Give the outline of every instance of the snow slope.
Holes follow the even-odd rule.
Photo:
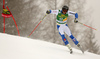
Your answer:
[[[100,59],[100,55],[93,54],[88,52],[85,52],[85,54],[81,54],[83,53],[79,50],[73,48],[74,53],[72,54],[69,53],[69,51],[66,46],[59,45],[43,41],[39,40],[26,38],[22,37],[14,36],[6,34],[1,34],[0,32],[0,59],[93,59],[97,58],[95,59]]]

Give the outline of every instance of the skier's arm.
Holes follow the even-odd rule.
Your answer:
[[[58,10],[47,10],[46,13],[49,14],[58,14]]]
[[[70,11],[68,11],[69,16],[70,15],[74,15],[75,17],[75,18],[74,22],[77,23],[78,22],[77,18],[78,20],[78,13]]]

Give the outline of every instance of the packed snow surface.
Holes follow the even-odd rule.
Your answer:
[[[22,37],[16,36],[5,34],[0,33],[0,59],[100,59],[100,55],[97,55],[92,53],[86,52],[83,54],[81,51],[74,48],[73,49],[73,54],[70,54],[70,53],[67,47],[65,46],[60,45],[52,43],[39,40],[35,39],[31,39]]]

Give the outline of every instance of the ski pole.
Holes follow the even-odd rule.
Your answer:
[[[35,30],[43,20],[47,15],[47,12],[43,18],[42,18],[38,24],[33,30],[28,37],[30,37],[30,36]]]
[[[92,29],[96,30],[98,30],[87,25],[80,22],[78,22],[78,23],[83,25],[87,27]]]

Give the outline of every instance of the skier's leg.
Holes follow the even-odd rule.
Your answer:
[[[82,47],[77,40],[71,33],[70,29],[69,29],[67,24],[66,23],[65,32],[72,40],[75,44],[76,45],[80,48],[80,49],[84,54],[84,49],[83,51]]]
[[[68,40],[66,39],[64,33],[63,28],[60,27],[60,25],[57,25],[57,29],[59,32],[60,36],[61,36],[63,41],[65,44],[65,45],[69,44]]]
[[[72,49],[71,46],[66,38],[64,34],[63,29],[61,29],[59,25],[57,25],[57,29],[59,32],[60,36],[61,36],[63,41],[70,51],[70,53],[72,53]]]
[[[63,41],[70,51],[70,54],[74,53],[73,52],[71,46],[68,41],[65,37],[65,35],[61,35],[60,32],[59,33],[61,36]]]
[[[75,44],[76,45],[79,43],[76,39],[72,34],[69,28],[68,29],[68,25],[66,23],[65,32],[72,40]]]
[[[59,32],[60,36],[61,36],[63,41],[65,44],[65,45],[69,44],[68,40],[66,39],[64,34],[60,35],[62,34]]]

